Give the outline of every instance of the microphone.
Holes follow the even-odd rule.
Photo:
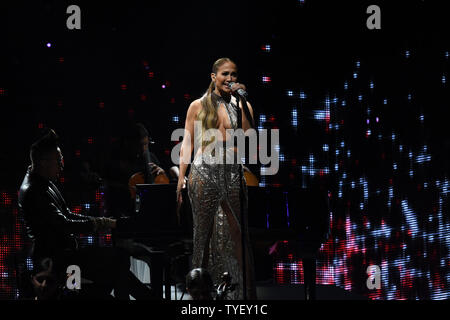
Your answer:
[[[238,94],[244,97],[245,98],[247,98],[248,95],[246,91],[241,88],[237,90]],[[229,82],[228,85],[228,86],[231,90],[232,86],[236,83],[233,82]]]

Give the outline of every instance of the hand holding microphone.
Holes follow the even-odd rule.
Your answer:
[[[243,107],[244,113],[249,122],[251,128],[255,127],[253,118],[248,108],[246,100],[248,95],[246,91],[246,89],[245,85],[238,83],[230,82],[229,81],[228,86],[232,91],[234,95],[237,91],[237,95],[243,100]],[[242,128],[242,123],[241,126]]]
[[[228,87],[234,92],[232,93],[236,93],[245,98],[247,98],[248,94],[247,94],[245,85],[238,83],[233,82],[229,82],[228,85]]]

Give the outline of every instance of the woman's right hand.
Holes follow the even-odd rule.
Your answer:
[[[186,182],[184,177],[179,177],[176,191],[176,195],[177,199],[178,207],[180,207],[182,203],[182,189],[186,188]]]

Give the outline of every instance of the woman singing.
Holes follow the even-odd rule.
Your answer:
[[[220,58],[213,64],[209,88],[203,97],[192,102],[188,109],[185,125],[185,134],[180,153],[180,171],[177,192],[177,201],[181,203],[181,190],[184,186],[186,170],[194,148],[195,139],[200,139],[199,148],[195,152],[188,179],[188,194],[190,199],[193,215],[193,268],[204,268],[208,270],[214,283],[219,283],[221,275],[225,272],[229,272],[233,283],[238,283],[237,289],[231,294],[230,299],[243,299],[244,295],[243,274],[243,262],[241,228],[241,208],[247,208],[247,189],[243,173],[243,165],[235,161],[228,161],[234,157],[229,157],[230,153],[236,153],[236,148],[232,145],[226,143],[231,137],[227,129],[235,129],[239,127],[238,119],[242,119],[242,127],[244,131],[250,128],[253,121],[253,111],[251,105],[246,101],[248,110],[244,112],[243,104],[237,93],[239,89],[245,90],[245,85],[237,83],[237,65],[228,58]],[[247,299],[256,299],[256,289],[254,283],[253,260],[248,239],[248,231],[244,230]],[[220,133],[217,138],[206,139],[204,134],[207,129],[217,129]],[[223,152],[219,155],[214,151],[208,151],[215,143],[222,148]],[[194,129],[194,125],[201,125],[201,135]],[[240,194],[241,182],[243,191]]]

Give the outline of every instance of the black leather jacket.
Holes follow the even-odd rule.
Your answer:
[[[35,261],[41,258],[49,257],[53,258],[57,257],[66,251],[76,250],[78,246],[73,233],[89,233],[94,231],[94,218],[75,214],[70,211],[57,187],[49,180],[44,178],[32,172],[29,167],[27,172],[20,188],[18,200],[19,208],[23,215],[28,236],[34,243],[33,257]]]

